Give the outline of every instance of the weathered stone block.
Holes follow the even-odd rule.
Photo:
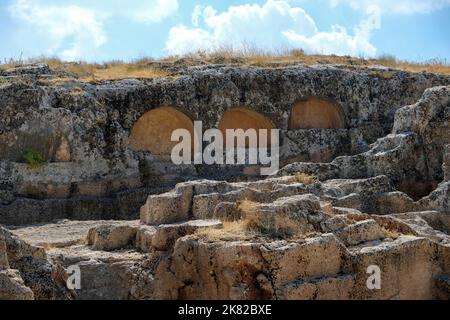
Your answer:
[[[87,240],[88,245],[92,245],[93,250],[110,251],[120,249],[134,244],[136,237],[137,230],[137,226],[129,225],[108,225],[106,224],[101,226],[90,229],[88,233]]]
[[[345,228],[336,232],[336,236],[341,240],[348,246],[356,245],[357,244],[368,241],[379,240],[385,238],[383,230],[375,220],[367,220],[363,221],[360,221]]]
[[[29,287],[25,286],[23,279],[22,279],[18,270],[8,269],[10,270],[0,270],[0,300],[34,300],[34,295],[32,291]]]
[[[178,185],[173,191],[159,195],[153,195],[149,196],[145,204],[140,211],[141,222],[148,225],[154,225],[158,224],[171,223],[188,220],[190,214],[193,195],[193,187],[190,185]]]
[[[355,281],[353,275],[340,275],[333,277],[325,277],[301,280],[295,281],[288,284],[284,287],[283,292],[284,298],[290,300],[347,300],[351,298]]]
[[[193,233],[200,229],[213,228],[222,228],[222,222],[217,220],[193,220],[183,223],[154,226],[144,226],[140,227],[137,233],[137,247],[144,252],[149,252],[153,250],[160,251],[167,251],[173,246],[177,239]]]
[[[267,249],[261,251],[265,260],[272,265],[272,281],[275,287],[280,288],[296,280],[309,277],[332,276],[347,270],[349,261],[349,254],[346,249],[333,234],[325,234],[316,238],[308,239],[303,243],[290,243],[285,245],[277,246],[267,245]]]

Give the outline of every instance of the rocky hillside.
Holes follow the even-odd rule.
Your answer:
[[[49,68],[42,66],[2,71],[0,78],[0,222],[8,227],[0,229],[0,298],[39,299],[450,299],[450,81],[447,75],[399,71],[375,67],[360,69],[337,65],[266,68],[214,66],[188,68],[175,77],[148,80],[138,79],[89,83],[77,81],[58,83]],[[281,159],[283,166],[276,175],[266,178],[257,175],[254,167],[206,166],[174,166],[164,153],[157,154],[151,134],[167,125],[162,118],[149,118],[154,110],[168,106],[192,120],[203,120],[205,127],[220,127],[227,111],[245,107],[252,120],[269,119],[272,126],[281,130]],[[64,285],[68,269],[75,265],[81,270],[81,289],[70,291]],[[319,100],[315,107],[319,111],[305,121],[294,112]],[[375,267],[381,271],[380,287],[375,289],[368,286],[369,271]]]

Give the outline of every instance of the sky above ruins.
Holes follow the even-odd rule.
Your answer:
[[[42,55],[59,57],[66,60],[105,61],[115,59],[127,60],[147,56],[158,57],[198,51],[207,51],[221,49],[280,51],[301,48],[308,53],[316,53],[374,57],[389,53],[401,59],[420,61],[436,58],[450,60],[450,0],[237,0],[225,1],[195,0],[0,0],[0,59],[35,57]]]

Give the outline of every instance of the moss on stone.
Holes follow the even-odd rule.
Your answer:
[[[44,157],[40,152],[33,149],[29,149],[24,152],[24,153],[23,157],[25,161],[29,166],[32,169],[38,169],[44,165],[45,165],[46,161]]]

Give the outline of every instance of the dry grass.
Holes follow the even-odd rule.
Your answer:
[[[9,68],[22,65],[28,63],[44,63],[49,65],[52,70],[64,75],[51,80],[63,82],[68,81],[73,77],[82,81],[88,81],[92,82],[106,80],[138,78],[156,78],[170,76],[167,72],[153,65],[153,60],[148,58],[139,59],[129,63],[118,61],[111,61],[103,64],[80,62],[71,63],[65,62],[57,58],[40,57],[31,59],[25,62],[12,60],[5,64],[0,65],[1,68]]]
[[[353,66],[357,67],[380,66],[396,69],[419,72],[422,71],[446,74],[450,74],[450,64],[444,59],[431,59],[427,61],[419,63],[411,62],[397,59],[391,55],[383,55],[374,59],[366,59],[358,57],[330,55],[312,54],[306,54],[302,49],[284,50],[280,50],[277,52],[269,52],[250,46],[239,51],[229,47],[222,47],[211,53],[199,52],[181,56],[172,56],[164,58],[163,61],[168,62],[173,62],[181,59],[187,62],[191,62],[200,61],[206,63],[243,64],[264,67],[274,67],[278,65],[303,64],[309,65],[324,64],[337,64]]]
[[[95,81],[100,80],[109,80],[131,78],[154,78],[165,77],[169,75],[168,73],[163,70],[157,68],[151,67],[146,67],[130,65],[117,65],[105,68],[95,69],[92,74],[88,77]]]
[[[278,214],[276,215],[270,212],[260,211],[258,203],[247,200],[243,200],[239,205],[239,209],[242,215],[242,220],[246,230],[250,230],[259,233],[260,235],[274,239],[285,239],[302,236],[302,229],[298,222],[285,214]]]
[[[294,220],[283,214],[275,215],[269,212],[264,212],[260,210],[258,203],[248,200],[244,200],[239,203],[239,208],[242,218],[236,221],[223,221],[223,229],[200,229],[196,234],[210,241],[237,241],[254,239],[263,239],[267,240],[272,239],[291,239],[301,240],[312,235],[302,233],[301,226]]]
[[[387,229],[383,227],[382,229],[385,236],[385,238],[390,238],[394,240],[395,240],[400,237],[400,234],[397,232],[393,230]]]
[[[223,227],[222,229],[202,229],[197,232],[197,234],[205,237],[209,240],[215,241],[220,240],[242,240],[257,237],[261,235],[252,228],[249,227],[250,223],[248,220],[248,216],[244,218],[243,213],[253,211],[256,207],[256,203],[252,202],[248,200],[244,200],[239,204],[238,209],[240,213],[241,218],[238,220],[231,221],[227,219],[222,219]]]
[[[346,56],[306,54],[300,49],[292,50],[280,50],[276,52],[268,52],[250,46],[240,50],[224,47],[210,53],[202,52],[193,53],[180,56],[171,56],[156,60],[149,58],[142,58],[127,63],[122,61],[112,61],[100,64],[83,62],[69,63],[54,57],[40,57],[24,61],[11,59],[0,65],[0,69],[9,68],[29,63],[47,63],[53,70],[62,72],[84,81],[92,81],[134,78],[149,78],[165,77],[170,74],[161,66],[181,67],[212,64],[247,65],[261,67],[275,67],[299,64],[313,65],[318,64],[337,64],[358,67],[365,67],[377,65],[397,69],[412,71],[423,71],[446,74],[450,74],[450,64],[444,59],[434,59],[421,63],[415,63],[401,60],[389,55],[383,55],[376,59],[368,59]],[[387,72],[382,76],[390,76]]]
[[[269,219],[267,215],[260,215],[258,212],[258,203],[246,199],[240,203],[238,207],[241,213],[242,218],[245,226],[247,230],[255,230],[262,231],[267,230],[271,228],[271,219]]]
[[[295,173],[291,178],[290,176],[289,181],[293,183],[302,183],[306,185],[310,185],[318,182],[318,181],[317,177],[305,174],[306,173]]]
[[[431,59],[427,61],[420,63],[414,63],[402,60],[397,59],[391,55],[383,55],[376,59],[369,60],[369,63],[384,66],[390,68],[403,70],[408,71],[419,72],[424,71],[429,72],[446,74],[450,74],[450,64],[444,59]]]
[[[245,222],[242,219],[237,221],[223,221],[223,229],[207,228],[200,229],[195,233],[199,236],[210,241],[240,241],[252,239],[259,237],[257,233],[247,229]]]
[[[287,64],[305,64],[309,65],[318,64],[342,64],[359,65],[364,64],[364,59],[357,58],[346,56],[339,56],[333,55],[327,56],[323,55],[305,54],[303,50],[299,49],[291,50],[280,50],[277,52],[269,52],[256,48],[252,47],[236,50],[230,48],[224,47],[208,53],[204,52],[191,53],[183,56],[170,56],[162,59],[162,61],[169,62],[175,62],[181,60],[188,62],[203,62],[207,64],[213,63],[226,64],[240,64],[264,67],[274,67]]]

